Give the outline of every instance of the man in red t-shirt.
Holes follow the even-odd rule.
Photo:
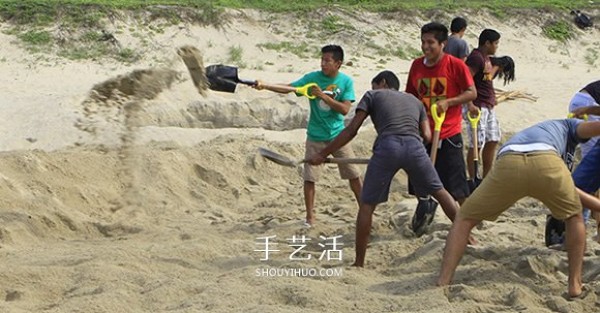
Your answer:
[[[421,27],[421,46],[424,56],[414,60],[410,69],[406,88],[406,92],[413,94],[423,103],[426,108],[432,130],[434,125],[430,109],[431,104],[437,104],[439,113],[446,112],[446,116],[440,134],[440,144],[435,167],[444,186],[458,203],[462,203],[469,194],[463,150],[461,107],[461,103],[467,103],[475,99],[477,95],[473,79],[468,68],[463,61],[443,52],[443,48],[447,41],[448,35],[448,30],[442,23],[432,22]]]

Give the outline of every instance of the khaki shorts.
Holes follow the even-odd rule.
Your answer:
[[[355,164],[338,164],[339,173],[341,178],[349,180],[360,177],[360,172],[358,168]],[[305,181],[317,182],[323,167],[322,165],[316,166],[305,163],[303,171],[303,177]],[[305,146],[305,158],[308,158],[317,153],[327,146],[331,142],[316,142],[307,140]],[[348,143],[332,154],[335,158],[354,158],[355,155],[350,145]]]
[[[550,209],[552,216],[560,220],[566,219],[581,212],[582,206],[570,173],[562,159],[555,152],[533,152],[531,153],[508,153],[499,157],[489,174],[485,178],[482,183],[460,208],[459,215],[464,218],[470,218],[480,220],[494,220],[518,200],[524,197],[529,196],[539,200]]]

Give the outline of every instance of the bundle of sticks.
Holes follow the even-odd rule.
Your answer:
[[[499,103],[503,101],[519,99],[525,99],[533,102],[537,101],[538,97],[524,91],[525,90],[506,91],[501,89],[495,88],[496,96],[496,102]]]

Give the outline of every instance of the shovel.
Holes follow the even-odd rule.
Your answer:
[[[438,203],[429,196],[422,198],[418,198],[418,204],[415,213],[412,218],[411,222],[411,226],[416,236],[419,237],[426,233],[429,226],[433,221]],[[431,113],[434,120],[434,130],[430,155],[432,163],[435,167],[440,134],[442,125],[445,118],[445,112],[439,115],[437,111],[437,105],[433,104],[431,107]]]
[[[280,165],[291,167],[297,167],[299,164],[307,162],[307,160],[294,161],[292,159],[282,155],[270,150],[263,148],[259,148],[259,152],[261,156],[271,161]],[[369,159],[354,158],[327,158],[323,163],[346,164],[368,164]]]
[[[479,156],[478,143],[477,126],[481,115],[481,111],[478,111],[478,114],[474,117],[471,116],[470,112],[467,112],[467,117],[470,123],[471,128],[472,132],[473,141],[474,157],[474,175],[468,181],[469,188],[471,193],[479,186],[482,180],[479,175],[478,166],[478,160]]]
[[[445,119],[445,112],[439,115],[437,111],[437,104],[433,104],[431,107],[431,114],[434,121],[434,131],[432,141],[430,156],[432,163],[435,165],[436,160],[440,134],[442,125]]]
[[[257,84],[256,80],[239,79],[238,74],[238,68],[236,67],[219,64],[216,65],[210,65],[205,68],[205,72],[209,83],[209,89],[216,91],[230,92],[231,93],[235,92],[238,83],[240,83],[252,86]]]
[[[205,72],[209,83],[209,89],[216,91],[228,92],[231,93],[235,92],[238,83],[253,86],[257,85],[257,80],[240,79],[238,76],[238,68],[236,67],[219,64],[215,65],[210,65],[205,68]],[[289,92],[294,92],[300,95],[308,97],[306,98],[313,99],[317,97],[310,94],[310,88],[318,85],[315,83],[309,83],[300,87],[293,87],[285,85],[271,85],[261,84],[266,87],[271,86],[275,86],[279,89],[283,89]]]

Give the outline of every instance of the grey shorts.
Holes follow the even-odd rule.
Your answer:
[[[361,173],[357,165],[353,164],[338,164],[339,173],[341,178],[349,180],[352,179],[359,178]],[[304,181],[317,182],[320,176],[323,165],[316,166],[305,163],[303,170],[303,177]],[[305,144],[305,158],[309,158],[320,151],[328,145],[331,141],[321,142],[316,142],[307,140]],[[347,144],[331,154],[337,158],[355,158],[355,155],[350,145]]]
[[[400,136],[390,135],[382,138],[378,138],[375,143],[373,149],[373,154],[367,168],[361,195],[361,202],[369,204],[377,204],[387,201],[391,182],[394,176],[400,169],[404,169],[410,179],[417,196],[425,196],[443,188],[443,186],[435,169],[433,166],[424,146],[420,140],[412,136]]]

